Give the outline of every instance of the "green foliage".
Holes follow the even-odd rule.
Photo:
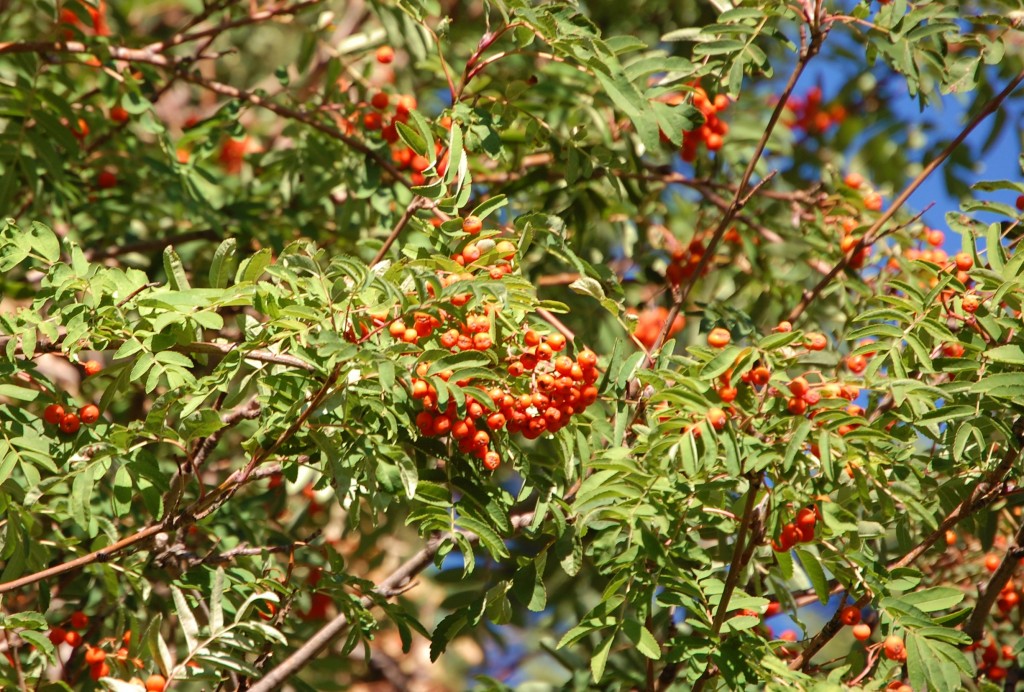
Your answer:
[[[489,3],[372,2],[367,12],[327,0],[262,6],[65,1],[9,9],[0,54],[0,625],[0,687],[140,690],[129,678],[152,673],[208,687],[288,680],[301,690],[347,687],[382,676],[401,688],[417,677],[461,689],[478,672],[483,685],[503,688],[493,651],[519,651],[516,680],[577,689],[686,689],[908,684],[915,689],[951,690],[1018,673],[1020,597],[1011,581],[1021,550],[1020,450],[1024,425],[1024,266],[1014,179],[969,183],[965,168],[1010,126],[1005,107],[1022,67],[1012,3],[858,3],[850,9],[769,1],[617,4]],[[927,110],[955,93],[993,132],[948,151],[950,128],[908,119],[885,95],[904,88]],[[883,204],[935,160],[962,208],[946,211],[946,235],[925,227],[913,210]],[[873,631],[860,644],[831,612],[838,600],[859,608]],[[816,64],[844,70],[844,86],[807,87]],[[106,653],[108,670],[86,662],[69,628]],[[765,616],[784,610],[805,634],[794,644]],[[884,654],[886,636],[903,638],[906,656]],[[707,344],[712,327],[729,331],[729,345]],[[70,625],[76,610],[91,616],[87,628]],[[319,659],[318,632],[334,647]]]

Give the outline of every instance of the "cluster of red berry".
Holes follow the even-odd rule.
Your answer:
[[[1009,667],[1013,665],[1017,657],[1014,652],[1014,647],[1008,644],[1001,647],[990,637],[983,642],[975,642],[964,649],[968,652],[980,652],[980,659],[977,663],[978,676],[984,676],[993,681],[1001,681],[1007,677]],[[1003,666],[999,665],[1000,657],[1006,661]]]
[[[797,97],[790,97],[786,104],[787,109],[791,111],[794,117],[787,122],[791,128],[803,130],[809,134],[822,133],[832,126],[842,123],[846,116],[846,110],[841,104],[836,103],[826,108],[822,103],[823,94],[819,87],[812,87],[803,98]]]
[[[793,522],[786,523],[781,530],[778,538],[772,540],[772,548],[777,552],[786,552],[798,543],[808,543],[814,541],[816,524],[821,519],[818,506],[804,507],[798,512]]]
[[[43,418],[46,423],[57,426],[61,432],[70,435],[77,434],[82,424],[91,425],[98,421],[100,416],[100,409],[94,404],[87,404],[79,408],[78,412],[68,411],[60,404],[54,403],[49,405],[44,409]],[[82,367],[86,375],[94,375],[103,368],[98,361],[91,360],[83,363]]]
[[[125,669],[130,670],[129,663],[136,671],[145,665],[140,658],[129,658],[129,646],[131,639],[131,631],[126,631],[120,639],[106,638],[98,646],[86,645],[83,658],[89,669],[90,678],[95,681],[101,678],[110,676],[112,671],[110,661],[115,661]],[[84,643],[80,631],[89,628],[90,617],[81,611],[74,611],[64,625],[52,626],[48,634],[49,640],[55,645],[66,644],[77,650]],[[162,692],[166,686],[166,680],[161,674],[150,675],[145,682],[138,678],[134,678],[130,681],[150,692]],[[109,646],[112,650],[109,656],[104,646]]]
[[[678,248],[672,252],[670,261],[665,274],[667,281],[673,285],[677,286],[694,275],[706,251],[706,247],[701,239],[695,238],[684,248]],[[706,264],[703,273],[707,273],[710,264]]]
[[[691,162],[695,160],[699,145],[704,144],[709,151],[718,151],[723,145],[725,136],[729,130],[728,124],[719,118],[718,114],[726,110],[729,105],[729,98],[723,94],[718,94],[712,100],[703,88],[695,85],[692,103],[704,116],[705,122],[697,129],[683,133],[683,142],[680,152],[681,157],[684,161]]]
[[[520,433],[528,439],[535,439],[545,432],[555,432],[567,424],[572,415],[579,414],[597,399],[597,357],[592,351],[584,350],[575,358],[555,355],[566,347],[565,337],[556,333],[543,339],[532,329],[524,333],[524,350],[508,365],[508,373],[515,379],[509,388],[494,387],[489,390],[490,403],[485,405],[468,395],[465,402],[465,416],[460,416],[455,402],[450,400],[443,411],[439,408],[436,389],[426,378],[431,364],[421,362],[412,381],[412,397],[421,401],[423,409],[416,417],[416,424],[421,433],[428,436],[449,436],[457,442],[459,451],[480,458],[488,470],[495,470],[501,462],[501,456],[491,448],[492,435],[503,429],[510,434]],[[449,381],[453,374],[449,369],[436,374],[444,381]],[[472,382],[468,379],[456,382],[460,386],[467,386]],[[475,324],[481,325],[487,318],[481,315]]]
[[[789,396],[772,388],[768,393],[773,396],[786,397],[787,410],[794,415],[803,415],[823,398],[831,399],[842,398],[852,402],[860,395],[860,388],[854,384],[835,382],[823,382],[812,385],[804,376],[798,376],[788,383]],[[739,380],[759,391],[771,381],[772,372],[766,365],[757,364],[740,375]],[[719,377],[716,393],[724,404],[730,404],[739,396],[739,389],[733,385],[734,371],[729,369]],[[706,420],[717,430],[723,429],[727,420],[734,412],[730,406],[725,409],[711,407],[706,414]],[[731,334],[726,328],[716,327],[709,332],[706,343],[713,348],[720,349],[731,343]],[[827,338],[821,333],[805,333],[802,344],[808,352],[824,350],[828,344]],[[847,357],[846,364],[849,371],[859,374],[865,370],[872,352],[854,354]],[[856,428],[857,423],[839,425],[837,432],[844,436]],[[792,325],[785,320],[771,331],[783,333],[792,331]],[[865,413],[861,407],[851,404],[845,408],[850,415],[859,416]],[[821,409],[814,409],[809,412],[809,417],[814,418]],[[700,429],[693,427],[695,434]]]

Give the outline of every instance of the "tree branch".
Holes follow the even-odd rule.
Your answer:
[[[251,687],[247,688],[250,692],[270,692],[287,681],[312,660],[350,625],[346,614],[340,614],[327,623],[305,643]],[[379,598],[387,599],[406,590],[413,578],[429,566],[442,545],[453,537],[453,533],[447,532],[435,536],[428,541],[427,545],[378,584],[371,595],[364,596],[360,601],[362,608],[371,608]],[[514,532],[519,530],[533,522],[534,512],[530,511],[510,517]],[[480,538],[472,532],[460,531],[471,543],[476,543]]]
[[[963,630],[974,641],[980,640],[984,632],[985,623],[1003,588],[1011,578],[1019,564],[1020,559],[1024,556],[1024,521],[1022,521],[1015,535],[1013,544],[1009,547],[996,571],[992,574],[984,588],[980,590],[978,598],[970,617]]]

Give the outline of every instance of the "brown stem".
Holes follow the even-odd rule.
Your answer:
[[[721,597],[711,625],[711,639],[717,638],[724,623],[729,610],[729,603],[745,566],[744,557],[748,560],[753,551],[746,551],[749,530],[753,519],[757,496],[761,485],[762,477],[759,473],[748,480],[750,484],[739,529],[737,533],[731,561]],[[714,667],[712,662],[709,658],[705,671],[696,681],[692,689],[696,692],[700,692],[714,673]],[[754,537],[750,537],[751,545]]]
[[[370,263],[371,266],[378,264],[386,255],[405,227],[418,209],[422,208],[426,202],[425,198],[417,197],[412,200],[386,239],[383,244]]]
[[[324,0],[308,0],[288,6],[256,12],[239,19],[221,23],[209,29],[192,32],[181,32],[166,40],[154,43],[146,46],[147,50],[162,52],[169,48],[205,38],[215,37],[231,29],[262,22],[280,16],[297,14],[302,11],[323,4]]]
[[[270,692],[293,677],[350,625],[347,615],[339,614],[325,625],[287,658],[249,688],[249,692]],[[387,599],[406,590],[416,576],[430,565],[441,546],[454,536],[447,532],[431,538],[425,547],[408,560],[377,585],[372,595],[364,596],[359,603],[364,608],[371,608],[379,598]],[[532,522],[535,513],[531,511],[511,517],[513,530],[520,530]],[[480,538],[471,532],[460,532],[473,544]]]
[[[162,249],[167,246],[177,245],[197,240],[212,240],[220,237],[220,233],[212,229],[202,229],[183,233],[176,236],[140,241],[135,243],[112,245],[106,248],[86,251],[85,256],[87,260],[94,261],[136,252],[144,253]]]
[[[978,599],[971,615],[963,630],[974,641],[980,640],[984,632],[984,626],[990,612],[1002,590],[1012,576],[1024,554],[1024,521],[1022,521],[1016,533],[1013,544],[1008,549],[996,571],[992,574],[984,588],[980,590]]]

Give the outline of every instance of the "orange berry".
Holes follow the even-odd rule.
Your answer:
[[[883,641],[883,652],[888,659],[895,661],[901,661],[906,659],[906,652],[903,639],[897,636],[890,635]]]
[[[389,64],[394,60],[395,54],[393,49],[389,46],[384,45],[378,48],[376,52],[376,60],[382,64]]]
[[[82,637],[78,632],[72,631],[66,632],[64,641],[68,644],[73,647],[77,647],[81,645],[82,641]]]
[[[846,367],[852,372],[856,374],[862,373],[867,368],[867,360],[865,356],[861,354],[850,355],[846,360]]]
[[[956,254],[954,258],[955,265],[959,271],[963,271],[965,272],[971,269],[973,265],[973,259],[971,255],[965,252],[961,252]]]
[[[106,653],[99,647],[88,646],[84,658],[87,663],[91,665],[104,662],[106,658]]]
[[[111,671],[110,666],[104,661],[90,666],[90,676],[92,680],[97,681],[101,678],[109,676]]]
[[[721,408],[713,407],[707,410],[706,418],[709,424],[716,430],[720,430],[724,429],[727,423],[727,415]]]
[[[430,167],[430,161],[426,157],[416,154],[410,162],[410,167],[414,172],[421,173]]]
[[[145,689],[149,692],[161,692],[165,689],[166,683],[164,676],[157,674],[149,676],[145,682]]]
[[[499,454],[494,451],[488,451],[483,458],[484,467],[488,470],[492,471],[498,468],[501,460]]]
[[[934,247],[940,247],[944,241],[944,235],[942,231],[931,229],[926,232],[925,238],[926,242]]]
[[[373,107],[379,110],[387,108],[390,100],[388,94],[384,92],[376,92],[371,98],[370,102]]]
[[[804,507],[797,512],[796,525],[801,528],[813,530],[815,527],[818,520],[817,514],[814,508],[810,507]]]
[[[815,351],[820,351],[826,348],[828,343],[826,338],[823,334],[817,333],[809,333],[805,335],[805,346],[808,350]]]
[[[995,572],[999,567],[1001,563],[1001,559],[998,555],[989,553],[985,556],[984,563],[985,568],[990,572]]]
[[[112,121],[119,123],[123,123],[129,120],[130,116],[126,110],[120,105],[115,105],[110,109],[109,116]]]
[[[482,220],[478,217],[471,215],[464,219],[462,225],[462,230],[471,235],[477,235],[482,229]]]
[[[595,367],[598,359],[596,354],[588,349],[586,349],[577,356],[577,362],[583,367]]]
[[[849,187],[853,189],[858,189],[864,184],[864,179],[861,174],[854,172],[849,172],[844,179],[844,183]]]
[[[80,140],[88,136],[90,130],[87,121],[81,118],[77,119],[77,128],[73,126],[70,128],[74,136]]]
[[[49,630],[48,637],[49,639],[55,646],[65,641],[67,632],[63,627],[54,627]]]
[[[802,376],[793,379],[787,386],[791,393],[796,397],[803,397],[810,389],[808,381]]]
[[[849,235],[842,238],[840,242],[840,249],[843,254],[847,254],[857,246],[861,239]]]
[[[54,425],[60,424],[65,414],[64,408],[59,404],[49,404],[44,410],[43,418],[48,423]]]
[[[803,399],[794,397],[789,399],[787,403],[787,410],[794,415],[803,415],[806,411],[808,407],[807,403]]]
[[[771,376],[771,372],[767,367],[759,366],[750,371],[750,381],[757,386],[763,386],[769,382]]]
[[[714,348],[723,348],[731,342],[731,335],[728,330],[720,327],[716,327],[708,334],[707,341],[708,345]]]
[[[80,408],[78,416],[81,422],[88,425],[93,424],[98,421],[100,414],[99,408],[93,404],[88,404]]]
[[[76,434],[80,428],[80,421],[78,416],[73,413],[67,413],[62,418],[59,424],[60,431],[67,434]]]
[[[884,203],[881,196],[878,192],[871,192],[864,196],[864,200],[865,208],[871,211],[880,211]]]
[[[102,370],[102,366],[100,362],[96,360],[89,360],[82,363],[83,370],[87,376],[91,376],[97,374]]]
[[[861,612],[856,606],[851,605],[843,608],[840,612],[840,620],[844,625],[851,626],[857,625],[861,619]]]
[[[559,333],[553,333],[546,339],[545,343],[554,352],[558,352],[565,348],[566,344],[566,337]]]
[[[870,638],[872,631],[870,625],[864,623],[860,623],[853,626],[852,631],[854,637],[860,641],[865,641]]]

